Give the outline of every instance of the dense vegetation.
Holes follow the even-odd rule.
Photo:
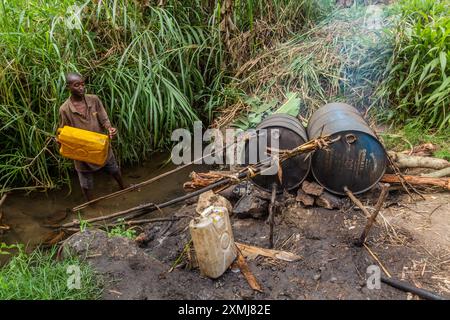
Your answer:
[[[450,0],[401,0],[393,10],[399,17],[392,31],[394,49],[387,68],[387,76],[379,93],[390,98],[388,117],[398,123],[413,122],[418,126],[425,128],[432,128],[449,133],[450,116]]]
[[[74,0],[42,1],[0,0],[0,125],[1,129],[0,150],[0,185],[3,191],[11,187],[51,188],[68,179],[68,169],[71,163],[60,158],[50,137],[54,134],[58,120],[58,108],[68,95],[65,90],[64,73],[77,70],[88,78],[88,91],[101,97],[114,124],[120,132],[114,146],[121,162],[136,162],[148,156],[150,151],[166,146],[172,130],[181,127],[188,127],[195,119],[210,120],[215,109],[225,103],[226,95],[222,89],[226,79],[238,64],[233,57],[249,55],[270,44],[276,38],[309,25],[308,19],[318,15],[318,7],[313,0],[296,1],[280,0],[270,2],[252,1],[210,1],[200,0],[180,1],[176,0],[162,1],[157,5],[150,1],[144,2],[121,0],[86,2],[81,8],[81,28],[69,28],[78,20],[73,20]]]
[[[68,95],[65,89],[64,74],[69,71],[79,71],[88,78],[88,91],[101,97],[114,124],[120,132],[113,145],[121,163],[135,163],[147,157],[152,150],[168,147],[171,130],[180,127],[190,127],[194,120],[214,121],[214,125],[219,127],[234,124],[243,128],[255,125],[262,117],[286,103],[298,102],[300,114],[306,120],[312,111],[328,101],[347,101],[363,111],[368,110],[398,124],[406,123],[418,133],[425,130],[431,135],[448,133],[449,116],[449,4],[448,0],[403,0],[382,10],[381,27],[372,28],[367,22],[373,14],[368,7],[355,4],[352,8],[338,9],[332,6],[333,0],[279,0],[266,2],[254,0],[172,0],[139,2],[120,0],[86,2],[82,7],[80,29],[68,27],[75,0],[63,0],[51,2],[41,0],[13,1],[0,0],[0,151],[0,187],[2,191],[12,188],[51,188],[67,181],[71,162],[61,158],[50,137],[54,134],[58,120],[58,108]]]

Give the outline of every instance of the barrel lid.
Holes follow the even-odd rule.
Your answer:
[[[344,187],[347,187],[355,194],[363,193],[371,189],[374,185],[380,181],[385,171],[387,163],[386,153],[382,144],[374,137],[364,132],[352,130],[348,130],[333,134],[331,138],[342,137],[330,145],[328,149],[324,150],[318,150],[313,154],[312,159],[311,171],[316,181],[327,190],[338,195],[345,195]],[[354,136],[350,140],[348,136]]]
[[[321,135],[331,135],[335,133],[347,130],[352,130],[364,132],[376,138],[377,138],[374,132],[370,127],[356,108],[344,103],[328,103],[314,112],[309,121],[307,130],[309,138],[312,139],[319,137]]]

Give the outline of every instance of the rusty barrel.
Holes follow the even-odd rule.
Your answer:
[[[347,185],[349,190],[356,194],[364,192],[372,188],[381,178],[385,171],[387,163],[386,153],[383,146],[357,109],[345,103],[329,103],[317,110],[310,118],[307,130],[310,139],[314,139],[322,135],[329,135],[333,138],[341,138],[329,146],[329,150],[317,150],[312,157],[311,170],[317,182],[330,192],[341,195],[345,194],[344,189]]]
[[[258,125],[257,130],[258,135],[253,137],[253,139],[262,139],[263,135],[262,133],[267,134],[267,146],[271,148],[271,136],[275,133],[274,129],[277,129],[279,149],[284,150],[292,149],[308,141],[306,131],[304,127],[298,119],[288,114],[273,114]],[[298,155],[284,161],[281,165],[281,184],[278,174],[270,175],[258,175],[252,178],[252,182],[265,191],[271,191],[273,183],[276,183],[278,191],[294,189],[300,185],[309,173],[311,159],[305,155]],[[248,140],[245,146],[246,165],[248,164],[249,146]],[[257,162],[263,160],[259,157],[261,145],[257,142],[258,156]]]

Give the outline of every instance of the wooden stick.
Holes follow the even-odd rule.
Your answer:
[[[269,224],[269,248],[272,249],[274,245],[273,241],[274,225],[274,212],[275,200],[277,188],[277,184],[273,182],[272,187],[271,200],[269,206],[269,213],[268,220],[267,220]]]
[[[240,251],[238,247],[237,249],[237,256],[236,263],[252,289],[257,291],[259,292],[263,292],[261,286],[258,282],[256,278],[250,270],[244,257]]]
[[[416,176],[408,175],[402,175],[403,179],[410,184],[415,185],[420,185],[424,186],[425,185],[438,186],[447,190],[450,190],[450,178],[433,178]],[[382,182],[393,183],[401,183],[401,179],[397,175],[391,174],[384,174],[381,180]]]
[[[223,178],[203,188],[174,199],[168,201],[157,205],[152,203],[143,204],[126,210],[114,213],[110,215],[85,220],[85,222],[90,223],[109,219],[128,214],[134,212],[131,216],[133,218],[153,211],[157,209],[161,209],[199,195],[207,191],[215,189],[222,186],[240,182],[242,179],[259,174],[271,168],[263,168],[261,162],[252,167],[247,167],[234,177],[232,178]],[[320,148],[325,147],[330,143],[335,142],[328,137],[321,137],[307,142],[291,150],[284,151],[280,159],[284,160],[302,153],[308,153]],[[80,225],[79,221],[76,221],[62,225],[61,228],[68,228]]]
[[[145,219],[126,221],[124,222],[125,224],[130,226],[132,225],[147,224],[157,222],[176,221],[181,219],[183,217],[175,217],[171,218],[161,218]]]
[[[390,157],[394,160],[398,168],[429,168],[438,170],[450,167],[450,163],[446,160],[437,158],[417,156],[412,156],[397,152],[389,151],[388,153]]]
[[[217,187],[231,182],[231,179],[224,179],[210,185],[206,187],[179,197],[157,205],[152,203],[143,204],[126,210],[121,211],[108,215],[85,220],[85,222],[90,223],[100,221],[107,220],[121,216],[131,213],[135,213],[131,217],[135,217],[151,212],[155,210],[164,208],[188,199],[199,195],[205,192],[213,189]],[[68,228],[78,226],[80,222],[77,219],[76,221],[62,225],[61,228]]]
[[[378,258],[365,243],[363,245],[365,248],[369,253],[375,260],[380,266],[388,277],[390,278],[392,277],[390,273],[381,262]]]
[[[195,162],[192,162],[176,168],[170,171],[164,173],[158,176],[142,182],[131,186],[127,188],[114,192],[104,196],[99,197],[72,208],[72,211],[75,212],[79,211],[85,208],[91,204],[98,202],[102,200],[109,199],[132,191],[144,186],[148,185],[165,177],[172,174],[184,169],[189,166]]]
[[[352,192],[351,192],[345,185],[344,190],[347,195],[352,201],[352,202],[360,208],[366,216],[368,218],[372,217],[371,216],[371,215],[364,205],[360,202],[360,200],[356,198]]]
[[[390,185],[388,184],[383,184],[381,187],[381,192],[377,202],[375,206],[375,210],[372,214],[368,220],[366,225],[360,237],[355,243],[358,246],[362,246],[365,242],[369,232],[373,225],[376,220],[378,214],[381,209],[384,202],[388,194]]]

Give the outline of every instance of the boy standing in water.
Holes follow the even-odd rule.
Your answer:
[[[101,133],[108,132],[110,138],[113,138],[117,133],[117,129],[112,127],[107,114],[100,99],[95,95],[89,95],[85,94],[85,85],[83,77],[79,74],[75,73],[70,73],[66,75],[66,83],[71,95],[61,106],[59,110],[60,122],[59,127],[61,128],[65,125],[94,132]],[[74,160],[75,166],[79,179],[83,195],[88,201],[92,199],[92,192],[94,185],[93,173],[100,170],[103,170],[110,174],[117,182],[121,189],[125,188],[121,173],[110,145],[107,159],[103,167],[85,162]]]

